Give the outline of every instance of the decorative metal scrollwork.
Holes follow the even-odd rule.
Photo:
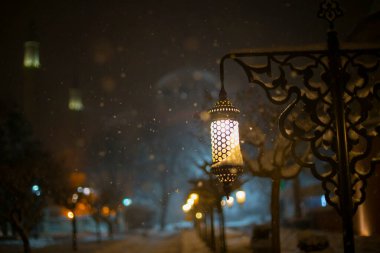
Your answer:
[[[331,81],[331,70],[328,63],[329,59],[327,51],[315,51],[313,52],[271,53],[253,53],[231,54],[226,57],[231,58],[239,64],[247,74],[249,82],[257,84],[263,88],[268,98],[272,103],[286,106],[279,119],[279,127],[282,134],[292,142],[292,152],[298,164],[304,167],[310,168],[314,176],[321,181],[327,202],[334,207],[341,213],[342,209],[339,201],[340,193],[338,148],[334,106]],[[339,53],[342,65],[339,74],[344,85],[342,97],[341,96],[346,121],[345,126],[345,132],[347,137],[348,169],[351,177],[353,213],[365,199],[365,191],[367,178],[371,175],[375,166],[379,161],[379,155],[374,153],[374,139],[380,132],[380,59],[380,50],[370,50],[350,51],[341,50]],[[304,158],[305,145],[309,147],[314,157]],[[246,59],[249,55],[249,63]]]
[[[320,8],[318,12],[318,17],[324,19],[328,21],[331,29],[333,29],[334,25],[333,22],[334,24],[335,19],[343,15],[343,12],[339,5],[339,3],[335,0],[325,0],[320,4]]]

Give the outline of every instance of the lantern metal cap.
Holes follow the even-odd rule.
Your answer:
[[[215,104],[209,111],[210,114],[212,119],[235,119],[238,115],[240,112],[231,102],[229,99],[225,98],[221,99],[219,99]]]

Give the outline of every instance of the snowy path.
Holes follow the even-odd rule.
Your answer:
[[[212,253],[197,235],[194,230],[184,230],[179,232],[170,234],[166,233],[152,232],[146,236],[139,234],[129,235],[121,239],[115,240],[104,241],[100,243],[93,242],[86,242],[80,241],[78,244],[78,253]],[[229,253],[251,253],[252,251],[249,245],[249,237],[243,231],[227,229],[227,245]],[[375,237],[371,238],[357,237],[356,242],[357,252],[362,253],[380,253],[380,237]],[[282,253],[290,253],[301,252],[296,248],[297,238],[297,231],[289,230],[286,229],[281,231]],[[73,253],[70,242],[68,240],[64,245],[57,244],[42,248],[34,248],[32,253]],[[333,250],[328,252],[342,253],[341,244],[341,234],[334,234],[324,233],[329,239]],[[22,247],[20,244],[7,246],[0,243],[0,253],[22,253]]]
[[[122,240],[104,241],[100,243],[94,242],[78,242],[78,253],[153,253],[181,253],[181,235],[179,234],[167,235],[161,236],[157,234],[147,236],[137,235],[130,235]],[[43,248],[33,249],[31,253],[72,253],[71,244],[67,243],[62,245],[54,245]],[[3,248],[0,245],[0,253],[21,253],[21,247]]]
[[[175,235],[166,237],[153,236],[149,236],[145,237],[141,236],[131,236],[124,240],[111,243],[111,244],[105,247],[97,248],[88,252],[101,253],[148,253],[152,252],[163,253],[180,253],[180,244],[179,235]]]

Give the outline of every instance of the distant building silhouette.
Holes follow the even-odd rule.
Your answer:
[[[40,44],[38,41],[36,34],[36,27],[34,22],[32,21],[30,24],[29,36],[25,42],[24,45],[24,53],[23,64],[25,68],[29,68],[36,69],[40,68],[39,46]]]

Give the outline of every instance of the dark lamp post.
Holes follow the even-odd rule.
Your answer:
[[[222,82],[221,90],[219,95],[219,99],[214,106],[209,111],[211,118],[211,137],[212,159],[211,171],[218,179],[223,184],[224,190],[228,198],[231,191],[230,184],[234,182],[242,171],[243,161],[240,148],[239,133],[239,124],[237,120],[237,117],[240,112],[228,99]]]

